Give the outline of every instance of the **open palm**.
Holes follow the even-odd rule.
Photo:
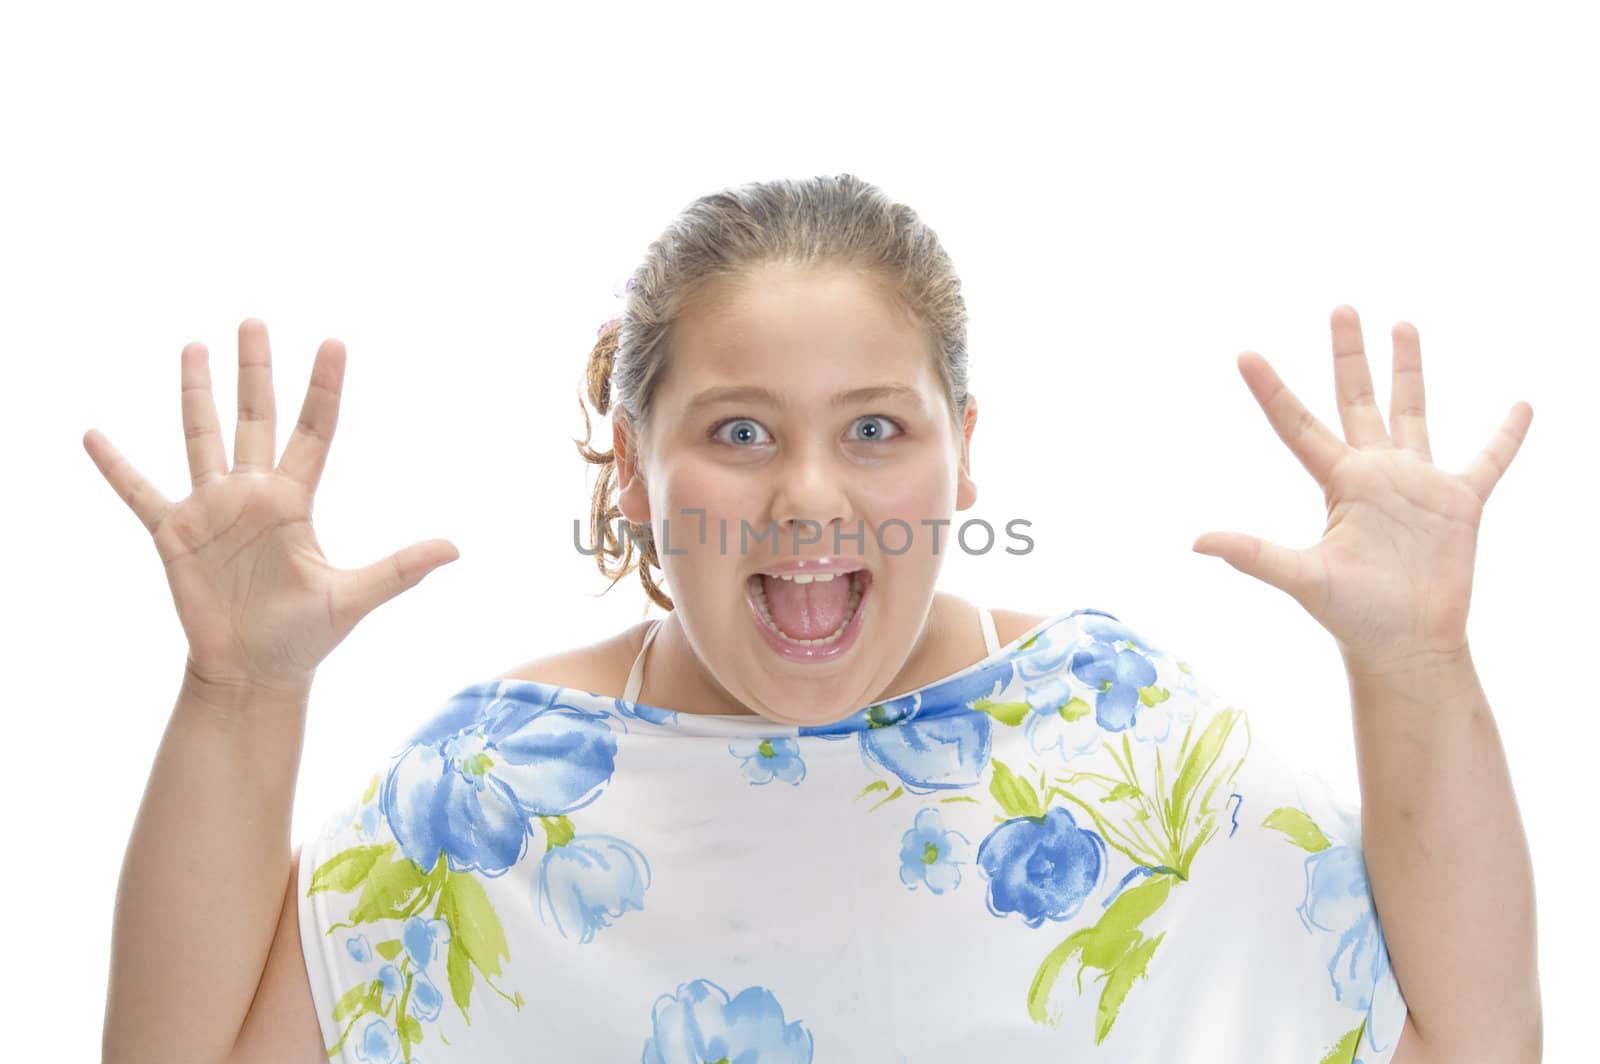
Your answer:
[[[327,563],[310,524],[313,501],[336,423],[345,362],[343,343],[329,339],[319,348],[299,420],[278,464],[274,466],[276,420],[266,326],[249,318],[239,326],[238,418],[233,469],[228,468],[213,397],[205,345],[191,342],[182,351],[182,412],[193,491],[178,504],[165,499],[97,429],[86,433],[82,443],[103,474],[153,536],[189,646],[189,669],[204,681],[222,685],[300,686],[362,617],[459,555],[447,540],[425,540],[358,570],[339,570]]]
[[[1354,308],[1341,304],[1331,315],[1336,390],[1346,439],[1341,441],[1310,413],[1259,354],[1244,352],[1237,365],[1276,433],[1322,488],[1329,514],[1322,540],[1308,549],[1292,550],[1238,532],[1209,532],[1196,539],[1194,550],[1221,557],[1234,567],[1290,594],[1336,638],[1346,658],[1377,666],[1464,651],[1478,530],[1484,505],[1524,440],[1533,412],[1527,402],[1516,403],[1496,433],[1463,473],[1448,473],[1432,463],[1426,428],[1420,343],[1416,327],[1401,321],[1392,330],[1394,350],[1389,432],[1376,405],[1358,317]]]

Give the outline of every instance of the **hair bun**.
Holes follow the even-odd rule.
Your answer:
[[[611,378],[620,332],[620,319],[614,319],[603,326],[599,337],[590,354],[586,372],[586,383],[589,401],[600,414],[608,414],[611,396]]]

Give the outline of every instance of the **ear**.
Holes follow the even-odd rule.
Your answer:
[[[977,496],[977,487],[971,475],[970,462],[970,444],[977,418],[978,404],[976,396],[969,392],[967,405],[964,417],[963,433],[957,483],[957,494],[955,506],[956,510],[964,510],[974,506]]]
[[[613,439],[613,451],[616,457],[617,499],[619,508],[626,519],[637,524],[648,525],[650,518],[648,494],[644,479],[639,470],[637,436],[635,429],[621,411],[614,411],[612,417]]]

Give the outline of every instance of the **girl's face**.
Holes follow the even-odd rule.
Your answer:
[[[635,458],[618,428],[620,507],[629,520],[649,523],[678,619],[708,684],[755,713],[792,726],[830,723],[883,697],[921,639],[944,555],[953,541],[952,512],[976,501],[965,458],[977,410],[974,399],[958,437],[926,333],[876,288],[854,273],[768,264],[737,284],[720,285],[679,318],[673,330],[671,363],[658,386],[651,418]],[[781,570],[832,573],[832,580],[786,581],[770,575]]]

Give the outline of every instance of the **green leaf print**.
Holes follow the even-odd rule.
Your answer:
[[[1120,1007],[1135,979],[1145,976],[1148,963],[1156,948],[1165,936],[1165,932],[1152,939],[1143,942],[1131,949],[1109,973],[1097,1009],[1095,1025],[1095,1043],[1100,1044],[1109,1033],[1118,1015]]]
[[[1077,929],[1042,959],[1028,992],[1027,1008],[1033,1022],[1054,1025],[1061,1018],[1049,1009],[1050,998],[1068,961],[1078,957],[1077,990],[1083,994],[1085,970],[1097,969],[1102,986],[1095,1013],[1094,1042],[1099,1045],[1109,1033],[1132,987],[1148,974],[1149,965],[1166,932],[1148,936],[1141,926],[1165,903],[1173,886],[1189,881],[1197,853],[1217,833],[1230,783],[1242,768],[1250,745],[1249,720],[1243,711],[1228,707],[1213,712],[1196,738],[1196,724],[1189,725],[1176,752],[1157,744],[1152,752],[1151,774],[1142,780],[1144,765],[1126,731],[1114,742],[1109,735],[1101,750],[1116,772],[1076,771],[1057,775],[1042,787],[1041,813],[1059,798],[1081,809],[1110,850],[1126,855],[1147,878],[1142,884],[1122,890],[1095,925]],[[1015,817],[1037,800],[1031,787],[998,762],[990,790],[1002,811]],[[1173,695],[1167,688],[1150,686],[1139,690],[1144,706],[1158,705]],[[1243,725],[1243,739],[1236,744],[1235,727]],[[1091,787],[1102,793],[1098,796],[1079,792]]]
[[[467,1012],[474,983],[474,976],[470,966],[468,953],[465,948],[457,945],[457,940],[453,936],[447,952],[447,974],[453,1000],[461,1011],[464,1020],[470,1025],[470,1018]]]
[[[551,817],[539,816],[538,818],[544,830],[546,839],[546,852],[557,847],[567,845],[575,835],[575,828],[570,820],[565,815]]]
[[[453,874],[447,877],[439,898],[439,914],[448,924],[451,934],[447,962],[447,971],[453,997],[465,1016],[474,980],[469,964],[483,973],[486,979],[501,974],[501,961],[510,957],[503,928],[489,901],[482,885],[469,875]]]
[[[869,808],[869,812],[874,811],[885,804],[900,797],[904,794],[904,787],[896,787],[892,792]]]
[[[493,983],[509,953],[504,932],[481,883],[468,872],[453,872],[443,851],[427,874],[417,863],[400,852],[396,843],[352,847],[336,854],[315,871],[308,892],[360,893],[345,922],[332,924],[326,932],[380,922],[391,924],[383,930],[394,933],[392,922],[403,922],[429,909],[449,927],[450,939],[445,958],[446,980],[465,1023],[471,1024],[466,1010],[479,973],[488,987],[519,1009],[526,1003],[520,993],[510,996]],[[407,1009],[415,978],[401,938],[385,938],[373,948],[388,963],[401,962],[405,986],[389,1007],[384,1005],[385,988],[381,979],[369,980],[344,992],[335,1006],[332,1020],[346,1024],[338,1040],[327,1050],[330,1058],[337,1056],[361,1017],[369,1014],[391,1017],[397,1031],[404,1061],[411,1062],[413,1048],[424,1040],[425,1028]],[[549,841],[558,845],[570,838],[574,829],[566,816],[541,818]]]
[[[1075,696],[1058,708],[1058,714],[1064,721],[1071,723],[1088,715],[1093,711],[1093,707],[1086,701],[1079,697]]]
[[[1262,822],[1262,826],[1279,830],[1291,841],[1313,854],[1328,848],[1331,844],[1312,818],[1300,809],[1293,807],[1281,807],[1272,811]]]
[[[1170,698],[1171,692],[1165,688],[1151,686],[1138,689],[1138,695],[1141,702],[1147,707],[1156,705]]]
[[[335,1023],[348,1018],[350,1022],[345,1027],[338,1040],[326,1050],[330,1059],[338,1054],[360,1018],[368,1013],[383,1015],[382,1001],[383,985],[381,980],[375,979],[350,988],[342,995],[331,1015]]]
[[[392,844],[358,846],[342,851],[330,858],[314,871],[307,895],[325,890],[347,893],[354,891],[364,882],[377,860],[395,849]]]
[[[1014,727],[1024,722],[1031,708],[1027,701],[1011,702],[993,702],[987,699],[979,698],[971,703],[973,709],[986,713],[1002,724]]]
[[[1042,817],[1046,813],[1043,804],[1037,792],[1028,780],[1016,774],[1001,761],[992,758],[991,763],[993,772],[990,787],[991,793],[1007,817]]]
[[[1083,971],[1091,967],[1107,973],[1097,1011],[1095,1043],[1099,1044],[1108,1034],[1127,993],[1136,978],[1145,974],[1146,965],[1165,933],[1147,940],[1138,927],[1166,902],[1174,877],[1166,874],[1154,874],[1144,883],[1122,892],[1094,926],[1076,931],[1047,955],[1035,975],[1028,996],[1028,1013],[1035,1023],[1054,1024],[1059,1020],[1048,1012],[1048,1000],[1065,963],[1075,955],[1083,955],[1076,983],[1081,994]]]
[[[367,998],[371,983],[363,983],[352,987],[342,995],[336,1004],[331,1016],[335,1022],[342,1020],[361,1009],[363,1003]]]
[[[402,919],[410,914],[405,910],[412,897],[428,883],[429,879],[411,859],[401,856],[394,860],[376,862],[367,876],[359,900],[349,913],[348,920],[351,925],[370,922],[382,919]],[[397,849],[393,843],[384,848],[390,851]]]
[[[857,800],[871,793],[878,791],[885,791],[889,790],[889,785],[887,781],[880,779],[875,779],[864,788],[856,796]]]
[[[1353,1064],[1360,1040],[1367,1022],[1364,1019],[1362,1024],[1342,1037],[1338,1043],[1317,1064]]]
[[[1189,816],[1189,806],[1195,791],[1214,766],[1238,717],[1238,711],[1231,709],[1221,709],[1213,716],[1201,736],[1182,763],[1172,791],[1171,806],[1176,822],[1181,825],[1187,823]]]

